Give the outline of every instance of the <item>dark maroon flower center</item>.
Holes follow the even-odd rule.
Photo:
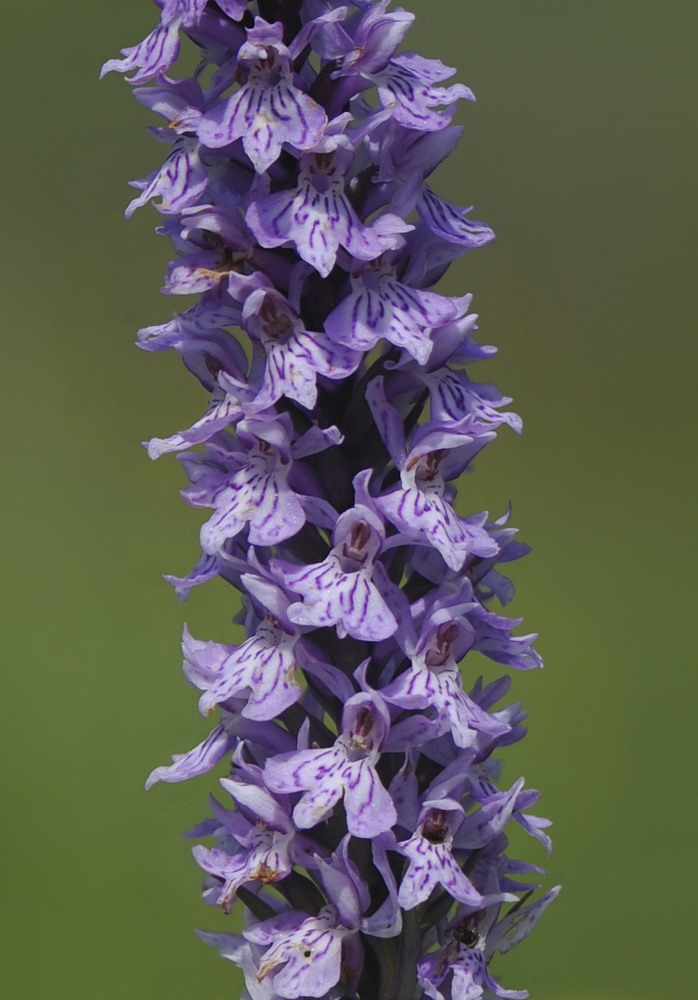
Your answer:
[[[371,536],[371,528],[364,520],[358,520],[352,525],[348,540],[342,545],[341,556],[342,568],[344,572],[357,572],[369,556],[366,546]]]
[[[273,296],[267,295],[264,299],[258,314],[259,318],[263,325],[265,335],[270,339],[278,342],[285,343],[293,333],[294,325],[287,313],[279,310]]]
[[[451,656],[451,647],[458,637],[459,631],[459,626],[454,622],[448,622],[439,626],[432,641],[433,644],[426,654],[425,659],[426,665],[430,667],[436,667],[443,666]]]
[[[422,833],[423,837],[433,844],[443,844],[451,832],[448,823],[448,814],[441,810],[431,810],[423,826]]]

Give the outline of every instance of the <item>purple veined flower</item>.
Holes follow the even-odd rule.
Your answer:
[[[307,868],[317,867],[313,857],[316,849],[312,843],[298,833],[290,817],[287,801],[278,801],[263,786],[261,781],[244,780],[234,772],[233,777],[220,779],[221,786],[232,798],[237,808],[228,810],[211,798],[216,833],[219,837],[219,845],[210,849],[198,845],[193,848],[193,855],[198,865],[216,880],[215,902],[227,913],[240,887],[249,883],[268,885],[278,882],[290,874],[295,863]]]
[[[168,22],[159,25],[138,45],[122,49],[123,59],[109,59],[102,68],[101,77],[112,71],[124,73],[133,72],[128,82],[136,84],[151,80],[166,72],[179,55],[179,31],[181,22],[181,18],[174,18]]]
[[[276,995],[287,1000],[304,997],[322,998],[340,980],[342,965],[342,947],[345,940],[355,937],[355,929],[343,926],[332,906],[322,908],[316,916],[310,916],[301,911],[288,911],[257,924],[242,934],[247,940],[259,945],[268,945],[255,978],[261,982],[271,975],[271,984]]]
[[[376,499],[374,504],[382,514],[410,539],[435,548],[451,570],[460,570],[469,556],[492,557],[499,552],[498,544],[485,527],[486,513],[463,518],[456,514],[446,496],[446,482],[459,476],[490,438],[488,431],[476,437],[466,431],[454,428],[444,428],[431,422],[417,429],[407,452],[400,419],[386,399],[381,376],[369,384],[367,398],[382,436],[400,473],[400,486]]]
[[[203,741],[187,753],[174,755],[172,764],[159,767],[153,770],[146,781],[146,790],[159,781],[171,783],[184,781],[207,773],[224,758],[230,755],[241,739],[248,738],[267,748],[271,753],[288,751],[291,740],[289,734],[271,722],[259,722],[246,719],[236,712],[223,712],[221,721]]]
[[[410,667],[384,688],[381,693],[389,703],[408,709],[434,708],[458,747],[472,746],[478,731],[494,737],[509,731],[509,726],[482,709],[464,690],[454,650],[462,651],[472,647],[472,637],[463,620],[458,617],[458,607],[440,609],[426,621],[420,641],[410,651]]]
[[[336,61],[337,67],[333,73],[333,78],[356,77],[361,79],[356,90],[369,86],[372,81],[372,74],[382,71],[394,55],[414,20],[414,15],[400,8],[388,12],[389,0],[380,0],[367,6],[364,13],[356,13],[351,21],[345,20],[343,25],[322,28],[318,47],[324,57]],[[341,91],[346,97],[346,89]]]
[[[246,699],[240,713],[247,718],[261,721],[274,719],[299,699],[302,689],[296,677],[297,663],[294,650],[299,638],[298,632],[286,633],[272,613],[268,613],[261,621],[255,633],[239,646],[235,647],[212,642],[197,642],[186,631],[183,643],[187,676],[196,680],[198,686],[206,685],[199,704],[201,712],[206,715],[232,698]]]
[[[220,554],[227,542],[247,526],[249,543],[256,546],[274,546],[298,533],[306,521],[308,506],[311,520],[315,511],[322,509],[322,501],[316,497],[306,505],[306,498],[296,493],[289,481],[293,468],[294,452],[309,455],[339,443],[342,439],[337,427],[328,428],[321,434],[312,434],[312,445],[305,434],[292,443],[293,430],[289,415],[283,414],[273,418],[261,415],[242,420],[237,424],[235,440],[228,435],[220,435],[209,442],[205,453],[193,452],[179,456],[192,482],[182,493],[191,506],[213,507],[216,513],[201,528],[200,539],[203,551],[208,554]],[[324,516],[320,523],[328,523]]]
[[[302,691],[298,671],[303,670],[329,689],[349,698],[354,691],[345,676],[333,666],[317,659],[301,640],[304,630],[290,621],[287,614],[289,599],[277,585],[262,576],[251,572],[242,574],[240,581],[252,598],[251,604],[257,609],[252,616],[254,624],[247,626],[247,632],[255,631],[241,645],[231,646],[215,642],[195,640],[185,627],[182,645],[184,660],[183,669],[188,680],[203,693],[199,701],[199,709],[203,715],[208,715],[217,707],[225,707],[232,698],[243,703],[239,710],[242,717],[263,722],[276,718],[300,698]]]
[[[142,193],[130,202],[125,213],[127,218],[150,200],[159,197],[158,210],[164,214],[175,214],[196,205],[203,195],[208,185],[208,172],[201,160],[199,144],[194,140],[184,137],[177,140],[161,168],[142,181],[132,182],[132,186],[141,188]]]
[[[319,628],[335,625],[340,638],[347,635],[370,641],[377,641],[395,634],[398,624],[385,598],[390,584],[377,559],[385,536],[382,523],[368,507],[359,505],[341,514],[333,530],[333,547],[326,559],[319,563],[299,567],[277,559],[272,561],[272,570],[287,589],[301,595],[302,600],[289,606],[289,618],[297,624]]]
[[[349,838],[345,837],[328,861],[315,857],[319,880],[329,901],[314,917],[295,911],[285,911],[243,932],[243,936],[254,945],[266,948],[258,966],[257,981],[262,982],[271,977],[274,991],[280,998],[318,997],[335,996],[331,989],[341,981],[343,991],[336,996],[353,994],[363,965],[363,949],[359,936],[359,931],[374,938],[392,937],[401,932],[401,919],[395,891],[395,883],[384,852],[376,843],[371,848],[374,863],[385,879],[389,895],[376,913],[366,914],[372,901],[360,873],[350,859],[347,850]]]
[[[455,899],[476,909],[482,905],[483,898],[463,872],[452,854],[454,833],[462,823],[464,818],[463,810],[459,803],[451,799],[426,800],[419,817],[417,829],[412,837],[397,844],[397,850],[408,859],[408,868],[403,876],[399,891],[399,904],[404,909],[409,910],[426,901],[436,887],[441,886]]]
[[[293,242],[299,255],[324,277],[328,276],[334,267],[340,246],[358,260],[372,260],[396,246],[398,234],[410,228],[395,216],[385,216],[368,227],[360,221],[345,192],[345,177],[353,152],[347,140],[342,147],[333,142],[331,151],[309,153],[302,157],[297,189],[290,191],[279,191],[254,200],[247,211],[247,224],[262,247],[275,248]]]
[[[360,352],[327,341],[326,336],[307,331],[297,313],[276,289],[269,287],[254,290],[246,300],[242,312],[242,322],[250,337],[261,346],[265,360],[264,370],[258,395],[254,401],[255,407],[267,408],[283,397],[291,399],[311,410],[317,402],[317,379],[319,375],[334,381],[344,379],[357,369],[361,360]]]
[[[211,394],[208,407],[203,416],[188,428],[163,439],[155,437],[145,443],[149,458],[155,459],[166,453],[182,450],[207,441],[216,433],[237,422],[244,416],[244,411],[238,398],[231,393],[217,387]]]
[[[470,300],[469,296],[457,299],[415,289],[399,282],[395,276],[395,268],[387,259],[383,258],[365,266],[352,279],[352,290],[326,319],[325,330],[334,341],[359,351],[369,351],[382,339],[408,351],[420,365],[426,364],[432,349],[431,330],[457,318],[466,310]]]
[[[285,142],[297,149],[309,149],[320,143],[327,121],[325,111],[293,82],[290,53],[283,41],[283,26],[280,22],[271,25],[258,16],[253,28],[247,30],[247,39],[237,54],[238,73],[247,73],[247,80],[230,98],[218,103],[204,115],[198,130],[199,141],[211,148],[227,146],[239,139],[258,173],[264,173],[278,158]]]
[[[494,952],[508,950],[528,935],[540,918],[547,907],[558,895],[561,887],[556,887],[534,903],[522,908],[515,903],[507,915],[498,920],[501,904],[496,902],[479,912],[461,911],[448,930],[448,942],[439,951],[425,956],[418,962],[418,977],[420,985],[431,1000],[474,1000],[492,994],[505,1000],[525,1000],[529,992],[502,988],[492,976],[488,967],[488,961]]]
[[[473,221],[466,218],[473,206],[461,210],[442,199],[425,185],[417,204],[417,209],[422,220],[433,233],[449,243],[457,244],[467,249],[477,248],[493,240],[495,236],[491,228],[483,223]]]
[[[277,756],[267,763],[264,774],[267,787],[279,793],[304,792],[292,815],[296,824],[300,829],[310,829],[325,819],[339,800],[343,799],[349,833],[355,837],[372,838],[391,829],[396,820],[396,812],[389,793],[384,787],[376,771],[382,746],[390,726],[389,714],[380,696],[362,692],[349,700],[344,707],[341,732],[333,747],[295,751]]]
[[[251,249],[250,239],[245,230],[239,206],[213,207],[209,205],[202,205],[181,210],[181,218],[163,226],[159,231],[169,233],[182,251],[182,255],[169,266],[163,289],[166,294],[185,295],[206,292],[211,289],[219,291],[225,289],[231,273],[248,259]]]
[[[433,110],[438,107],[450,106],[460,99],[475,100],[472,90],[461,83],[448,87],[434,86],[452,76],[455,70],[436,59],[426,59],[414,53],[404,53],[394,57],[382,72],[373,76],[384,107],[390,108],[395,121],[406,127],[422,131],[435,131],[445,128],[450,122],[450,113]]]
[[[543,666],[542,658],[533,647],[533,643],[537,637],[536,633],[518,636],[512,634],[512,630],[522,623],[522,619],[500,616],[479,604],[470,612],[469,620],[474,630],[474,641],[473,648],[496,662],[518,669],[535,669]]]
[[[549,854],[552,847],[551,840],[543,831],[551,825],[551,821],[545,818],[533,816],[523,811],[536,804],[540,796],[536,790],[519,788],[516,792],[511,811],[511,816],[529,835],[538,840]],[[499,801],[500,794],[494,782],[499,773],[501,762],[489,760],[471,767],[467,779],[467,788],[472,799],[483,806]]]

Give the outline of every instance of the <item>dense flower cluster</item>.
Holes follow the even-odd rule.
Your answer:
[[[494,238],[492,231],[432,191],[427,178],[453,149],[462,130],[450,124],[456,101],[474,97],[463,84],[444,85],[454,70],[401,48],[414,16],[384,0],[157,0],[161,22],[146,39],[103,68],[128,73],[138,100],[165,121],[153,133],[169,147],[163,167],[139,182],[127,214],[153,199],[177,253],[165,279],[165,293],[200,297],[169,322],[141,330],[137,342],[148,351],[176,350],[209,394],[207,409],[186,429],[148,443],[150,457],[177,451],[189,481],[185,501],[213,511],[201,529],[201,559],[186,577],[172,580],[180,596],[217,575],[241,592],[246,640],[234,647],[183,635],[184,672],[200,693],[200,712],[221,717],[204,743],[154,771],[148,783],[183,781],[229,761],[211,816],[193,831],[196,861],[205,874],[204,898],[228,913],[237,899],[247,914],[242,934],[201,934],[241,968],[250,1000],[321,998],[328,1000],[474,1000],[480,996],[526,997],[499,985],[489,968],[491,955],[507,951],[529,932],[557,890],[528,903],[539,867],[508,857],[505,830],[512,820],[548,849],[547,822],[529,813],[539,795],[519,780],[500,791],[498,751],[524,736],[521,706],[507,703],[508,677],[485,683],[472,675],[476,652],[505,667],[527,670],[541,665],[530,635],[512,634],[520,622],[491,609],[510,600],[513,588],[497,567],[525,553],[505,516],[457,513],[454,483],[504,423],[518,432],[520,421],[494,386],[471,381],[469,365],[495,353],[471,338],[476,326],[470,296],[448,297],[431,290],[453,260]],[[196,45],[201,59],[191,77],[171,76],[183,35]]]

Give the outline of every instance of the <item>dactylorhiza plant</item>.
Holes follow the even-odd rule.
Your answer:
[[[515,822],[548,850],[547,822],[529,813],[539,796],[520,779],[500,791],[500,751],[525,735],[521,705],[504,703],[511,680],[475,678],[476,652],[511,669],[539,668],[532,635],[512,634],[519,622],[492,608],[510,601],[513,587],[497,568],[527,552],[504,517],[457,513],[455,482],[504,424],[519,432],[520,421],[494,386],[470,380],[469,366],[496,352],[475,342],[471,296],[449,297],[431,290],[453,260],[494,238],[491,230],[433,192],[426,179],[456,146],[461,129],[450,124],[457,101],[474,97],[465,85],[442,86],[454,70],[401,47],[414,16],[384,0],[156,0],[161,22],[146,39],[103,68],[128,73],[138,101],[164,120],[153,134],[168,147],[163,166],[141,182],[126,215],[153,199],[177,253],[163,291],[200,298],[168,322],[140,330],[137,343],[148,351],[176,350],[207,392],[204,414],[187,429],[147,444],[150,457],[176,451],[189,480],[185,501],[214,511],[201,529],[201,558],[186,578],[170,578],[182,599],[196,586],[219,576],[240,593],[246,640],[236,647],[183,635],[184,673],[200,694],[199,711],[220,719],[202,744],[154,771],[147,783],[184,781],[226,763],[209,816],[194,831],[194,858],[205,874],[204,899],[229,913],[235,902],[245,912],[242,933],[200,933],[243,971],[250,1000],[424,1000],[526,997],[499,985],[489,964],[528,934],[558,889],[530,900],[542,868],[509,856],[506,829]],[[183,36],[198,49],[198,66],[182,80],[172,75]]]

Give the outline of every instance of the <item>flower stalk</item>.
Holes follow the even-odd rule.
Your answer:
[[[164,120],[153,134],[169,148],[163,166],[141,181],[126,213],[153,201],[177,255],[166,275],[164,292],[199,298],[167,322],[140,330],[137,343],[146,351],[176,350],[208,395],[203,414],[185,429],[147,443],[150,457],[176,452],[189,480],[183,499],[210,512],[201,529],[201,559],[184,578],[169,578],[182,600],[199,584],[219,576],[240,593],[245,641],[233,646],[183,635],[185,679],[200,692],[199,710],[219,719],[203,743],[152,773],[147,784],[184,781],[226,763],[209,816],[192,833],[194,859],[204,873],[203,899],[227,913],[239,906],[246,912],[242,934],[200,933],[243,972],[248,1000],[475,1000],[479,996],[525,997],[495,981],[490,960],[526,937],[558,889],[529,900],[541,868],[509,856],[506,830],[513,821],[549,850],[548,821],[530,814],[539,796],[520,779],[501,788],[499,751],[523,737],[524,712],[508,702],[509,676],[485,682],[472,667],[479,654],[516,671],[542,666],[531,636],[514,633],[521,621],[499,613],[514,593],[500,566],[526,554],[505,516],[458,512],[455,485],[504,424],[518,433],[522,424],[493,385],[471,381],[471,365],[496,351],[475,341],[471,296],[449,297],[432,290],[453,260],[493,239],[493,231],[432,191],[426,179],[455,148],[462,130],[450,124],[457,101],[475,99],[463,84],[444,85],[454,70],[402,48],[414,15],[383,0],[156,0],[161,21],[146,39],[103,67],[126,73],[138,100]],[[199,51],[199,63],[191,77],[172,76],[183,39]]]

